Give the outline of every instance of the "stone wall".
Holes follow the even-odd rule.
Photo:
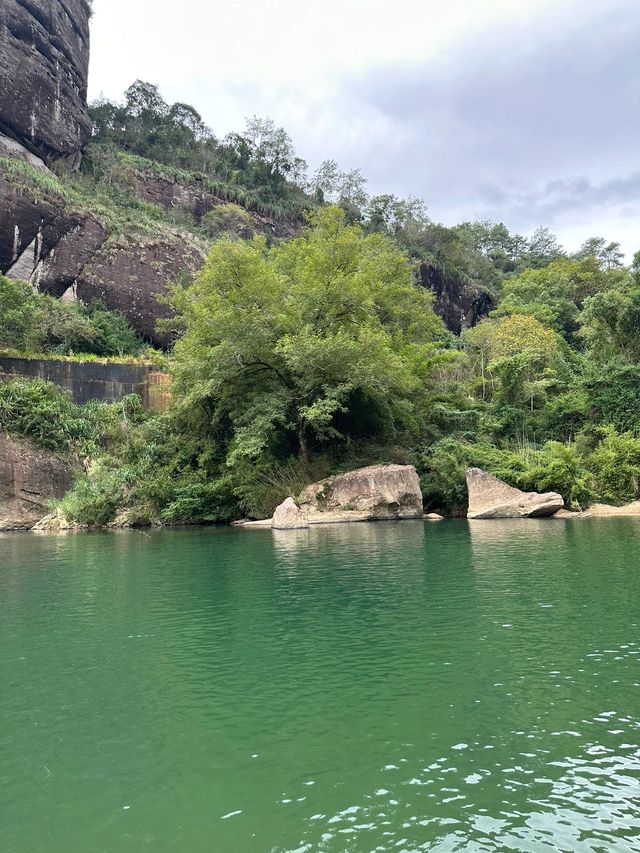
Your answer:
[[[48,360],[0,356],[0,382],[18,377],[30,379],[40,378],[54,383],[70,393],[76,404],[83,404],[91,400],[109,403],[118,401],[130,394],[136,393],[141,397],[144,408],[150,411],[162,412],[167,410],[169,399],[169,376],[159,371],[150,364],[139,363],[77,362],[52,359]]]

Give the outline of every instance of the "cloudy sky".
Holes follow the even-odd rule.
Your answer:
[[[192,103],[218,136],[243,127],[246,115],[270,116],[289,131],[299,152],[314,169],[323,159],[335,158],[344,169],[360,167],[369,178],[369,191],[423,196],[433,219],[449,224],[483,217],[505,222],[512,230],[528,233],[540,224],[550,225],[570,250],[594,234],[621,241],[628,254],[640,248],[640,0],[304,0],[236,0],[226,3],[203,0],[94,0],[90,96],[117,98],[136,77],[159,84],[166,100]]]

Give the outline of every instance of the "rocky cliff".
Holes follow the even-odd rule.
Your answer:
[[[120,153],[87,153],[81,175],[60,181],[47,167],[59,172],[76,170],[92,132],[86,103],[89,56],[89,6],[86,0],[0,0],[0,273],[31,282],[36,289],[59,298],[90,300],[100,298],[108,308],[123,311],[133,327],[152,343],[164,347],[170,340],[156,328],[157,321],[167,316],[169,310],[159,300],[170,283],[190,277],[204,262],[206,246],[204,238],[232,232],[243,238],[259,233],[276,240],[296,235],[301,222],[285,222],[227,203],[229,196],[213,181]],[[422,284],[435,293],[435,308],[455,334],[478,321],[491,308],[491,297],[478,288],[449,281],[434,267],[424,263],[421,269]]]
[[[88,203],[50,173],[45,165],[16,144],[9,145],[0,139],[0,273],[30,282],[41,292],[72,300],[79,298],[86,302],[99,298],[111,309],[121,310],[134,328],[152,343],[161,346],[167,343],[166,335],[155,330],[157,320],[168,315],[168,308],[157,301],[165,292],[169,283],[190,274],[201,266],[204,260],[204,249],[194,237],[165,223],[135,222],[135,211],[129,213],[129,221],[122,225],[117,219],[119,211]]]
[[[31,282],[38,290],[61,298],[102,299],[109,308],[121,310],[138,331],[156,345],[167,344],[166,336],[156,331],[156,321],[168,313],[156,298],[166,292],[167,284],[202,266],[204,252],[196,239],[162,222],[154,229],[142,227],[134,214],[123,222],[99,201],[93,203],[51,173],[47,167],[71,171],[79,165],[83,150],[91,137],[91,123],[87,109],[87,82],[89,58],[89,6],[86,0],[0,0],[0,273]]]
[[[89,6],[86,0],[1,0],[0,6],[0,130],[48,163],[63,159],[73,169],[79,164],[82,148],[88,143],[91,133],[91,124],[87,111],[87,88],[89,57]]]
[[[493,296],[484,289],[478,285],[447,277],[438,267],[430,263],[421,263],[420,272],[420,280],[422,285],[433,292],[435,298],[434,303],[434,308],[444,321],[448,329],[458,336],[466,329],[474,326],[490,312],[495,307]]]
[[[41,449],[28,441],[11,439],[6,433],[0,432],[0,530],[30,529],[46,515],[49,502],[63,497],[72,484],[72,472],[69,466],[52,453]]]

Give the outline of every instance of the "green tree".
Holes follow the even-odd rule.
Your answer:
[[[640,361],[640,288],[634,284],[601,292],[585,300],[584,308],[580,316],[581,327],[579,333],[585,341],[590,352],[596,361],[601,362],[617,357],[636,363]]]
[[[546,266],[554,261],[559,259],[565,255],[564,249],[559,243],[556,236],[552,233],[548,227],[542,226],[535,230],[530,239],[528,250],[526,256],[527,262],[527,266],[538,268]]]
[[[620,248],[620,243],[616,242],[607,242],[605,238],[594,237],[586,240],[575,256],[580,259],[589,258],[595,258],[602,269],[611,269],[623,267],[624,254]]]
[[[495,401],[502,405],[520,407],[526,402],[533,412],[537,398],[543,402],[547,391],[557,380],[557,371],[562,359],[557,335],[531,315],[514,314],[503,318],[486,320],[464,333],[464,344],[479,365],[483,386],[483,398],[486,394],[487,384],[491,384]]]
[[[175,392],[183,407],[200,407],[213,425],[226,425],[227,465],[236,464],[296,443],[301,457],[307,464],[313,447],[353,437],[355,416],[364,417],[372,431],[406,429],[415,417],[417,404],[435,362],[442,358],[436,343],[443,330],[432,310],[430,296],[414,284],[407,260],[383,235],[365,236],[359,227],[346,225],[344,211],[329,207],[315,215],[303,236],[268,251],[261,237],[246,244],[222,240],[213,247],[206,266],[192,287],[175,291],[173,300],[185,332],[176,345],[174,365]]]
[[[579,324],[579,313],[588,297],[620,286],[628,277],[627,271],[611,268],[605,270],[593,256],[589,255],[580,260],[570,259],[557,260],[540,269],[527,269],[518,276],[506,280],[503,285],[501,302],[496,313],[501,316],[516,313],[531,314],[541,322],[552,327],[563,335],[570,343],[575,344],[575,337]]]

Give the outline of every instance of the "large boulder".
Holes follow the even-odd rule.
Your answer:
[[[299,508],[293,499],[289,497],[276,509],[271,522],[272,528],[278,530],[303,529],[309,526],[308,514]]]
[[[559,493],[526,493],[510,486],[488,473],[478,468],[469,468],[466,473],[469,500],[468,519],[525,518],[552,516],[564,507],[564,500]]]
[[[90,7],[86,0],[3,0],[0,4],[0,130],[23,144],[27,149],[47,162],[62,160],[72,169],[79,164],[82,150],[91,137],[91,123],[87,110],[87,88],[89,57],[89,27]]]
[[[30,529],[47,514],[50,501],[62,498],[72,485],[72,471],[68,464],[51,452],[39,448],[31,442],[13,439],[0,431],[0,530]]]
[[[414,467],[407,465],[377,465],[356,470],[315,483],[305,488],[299,497],[298,504],[311,514],[344,512],[345,514],[354,513],[369,519],[410,519],[423,517],[423,505],[419,479]]]

